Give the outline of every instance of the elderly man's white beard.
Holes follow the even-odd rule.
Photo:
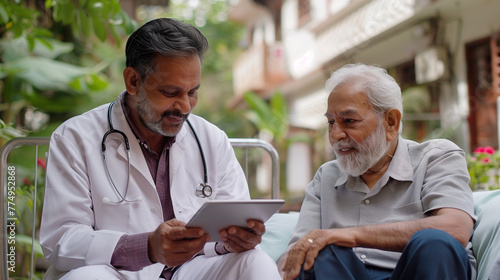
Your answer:
[[[348,174],[354,177],[360,176],[377,163],[387,152],[390,146],[390,142],[386,140],[385,130],[382,121],[379,121],[377,129],[362,142],[359,144],[349,138],[345,140],[334,143],[333,147],[342,170]],[[341,147],[345,147],[350,146],[358,151],[347,155],[339,155],[336,151]]]

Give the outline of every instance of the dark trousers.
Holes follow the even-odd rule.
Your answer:
[[[471,279],[471,269],[469,259],[466,250],[459,242],[446,232],[440,230],[430,229],[418,231],[414,234],[405,248],[394,270],[380,268],[367,266],[360,261],[351,248],[342,247],[335,245],[329,245],[319,252],[313,267],[307,271],[302,270],[300,274],[296,279],[305,280],[325,279],[342,280],[347,280],[351,279],[356,280],[393,280],[400,279],[404,280],[415,279],[424,280]]]

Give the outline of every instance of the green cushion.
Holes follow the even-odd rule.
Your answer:
[[[477,279],[488,279],[488,276],[494,265],[497,257],[500,252],[500,190],[491,191],[475,192],[474,193],[475,214],[479,217],[474,229],[474,233],[472,238],[473,250],[477,259],[478,265],[478,272]]]
[[[291,237],[292,231],[296,224],[298,219],[299,213],[297,212],[290,212],[288,213],[276,213],[265,223],[266,227],[266,233],[262,236],[261,248],[276,262],[281,255],[285,252],[289,241]]]

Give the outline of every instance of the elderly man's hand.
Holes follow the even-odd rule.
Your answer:
[[[302,267],[303,266],[306,271],[312,268],[315,260],[321,250],[330,244],[335,244],[351,248],[357,245],[354,236],[355,236],[353,228],[344,228],[340,229],[318,229],[312,230],[306,235],[294,244],[286,256],[284,256],[279,260],[279,265],[283,273],[283,279],[293,279],[298,276]],[[283,263],[284,257],[286,257],[286,261]]]

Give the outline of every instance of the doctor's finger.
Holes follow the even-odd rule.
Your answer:
[[[174,219],[171,219],[163,223],[164,224],[171,227],[185,227],[186,223],[182,221],[176,219],[176,218],[172,218]]]
[[[203,249],[203,248],[205,244],[209,239],[209,235],[205,235],[199,238],[187,239],[172,241],[171,242],[167,244],[165,248],[168,248],[168,251],[174,253],[196,253]]]
[[[190,228],[180,227],[171,227],[166,230],[166,235],[169,239],[176,240],[187,239],[198,238],[204,235],[205,234],[203,230],[201,228],[197,227]]]
[[[251,229],[255,234],[262,235],[266,232],[266,229],[264,223],[260,221],[256,220],[249,220],[247,223],[249,229]]]
[[[255,248],[255,246],[261,242],[261,236],[250,232],[241,228],[233,227],[228,229],[228,234],[224,240],[234,251],[239,252],[249,250]]]

